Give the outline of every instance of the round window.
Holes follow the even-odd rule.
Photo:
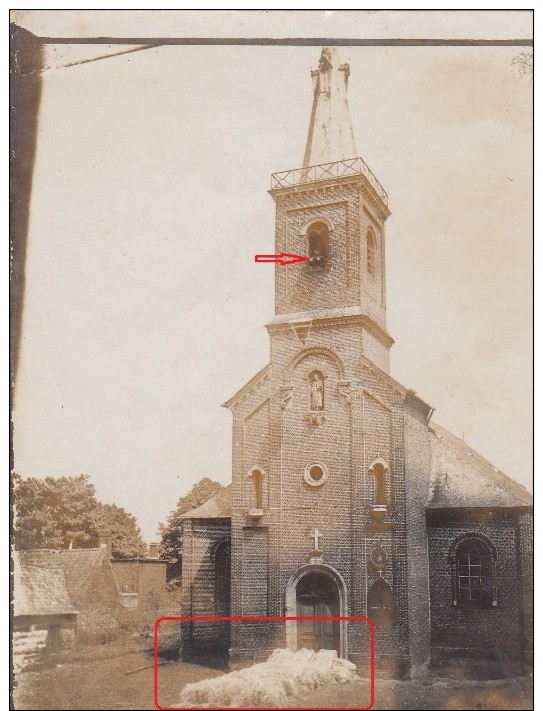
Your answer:
[[[323,484],[326,480],[328,476],[328,470],[326,466],[319,462],[317,463],[313,463],[307,466],[304,471],[304,479],[309,485],[314,486],[319,486]]]

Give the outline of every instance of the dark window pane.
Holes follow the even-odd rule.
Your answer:
[[[456,584],[459,601],[481,607],[488,603],[491,598],[491,578],[492,562],[490,550],[485,547],[483,543],[472,539],[468,539],[459,545],[456,551]]]

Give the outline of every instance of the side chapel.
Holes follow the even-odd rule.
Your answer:
[[[389,353],[393,340],[386,328],[385,223],[390,214],[387,193],[356,150],[347,97],[349,65],[341,62],[334,47],[323,48],[318,68],[312,72],[314,99],[302,168],[272,175],[271,195],[276,204],[275,251],[308,255],[306,263],[275,267],[275,316],[266,326],[270,336],[270,362],[224,404],[233,414],[233,483],[204,505],[185,514],[182,547],[182,615],[243,616],[369,616],[375,623],[377,665],[407,675],[436,657],[499,655],[519,671],[530,665],[532,641],[532,500],[529,493],[460,440],[431,421],[433,407],[389,375]],[[363,667],[369,663],[369,629],[364,621],[293,621],[183,623],[184,649],[225,648],[232,662],[263,661],[275,647],[332,649]]]

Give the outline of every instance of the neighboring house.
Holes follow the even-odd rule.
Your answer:
[[[43,571],[56,570],[57,580],[63,579],[72,610],[77,612],[77,639],[88,641],[105,641],[119,631],[121,603],[119,592],[110,561],[109,549],[105,546],[97,549],[76,549],[54,550],[42,549],[17,551],[19,564],[24,572],[24,579],[30,583],[33,575],[44,575]],[[17,587],[14,592],[15,601],[18,601],[19,593]],[[60,587],[54,589],[61,596]]]
[[[76,632],[78,612],[70,600],[63,568],[58,561],[51,559],[39,565],[24,562],[25,556],[14,551],[13,560],[14,589],[13,612],[13,653],[15,670],[18,671],[28,665],[42,649],[55,649],[73,644]]]
[[[128,608],[137,608],[143,604],[148,605],[158,601],[165,589],[167,561],[158,558],[158,544],[151,544],[149,548],[149,557],[145,558],[125,559],[111,559],[112,568],[120,592],[123,605]]]
[[[431,421],[433,408],[389,374],[389,351],[394,341],[386,330],[385,222],[389,214],[387,194],[355,149],[346,92],[349,66],[340,62],[335,48],[325,48],[313,76],[315,93],[303,168],[273,175],[271,194],[276,204],[276,253],[307,254],[309,262],[276,267],[275,290],[276,314],[267,327],[271,341],[271,362],[225,404],[233,414],[233,479],[231,487],[183,517],[182,611],[186,615],[321,617],[369,616],[374,621],[376,666],[408,674],[452,655],[480,659],[489,655],[504,661],[504,671],[528,669],[531,660],[532,580],[532,498],[528,492],[455,437]],[[185,647],[228,648],[231,662],[263,659],[276,647],[330,648],[366,668],[369,663],[369,630],[364,622],[289,619],[284,622],[189,623],[183,629]]]

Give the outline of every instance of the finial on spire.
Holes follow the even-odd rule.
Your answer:
[[[336,47],[323,47],[318,68],[312,71],[314,94],[312,110],[303,164],[303,168],[356,157],[357,153],[352,126],[347,96],[347,87],[349,72],[349,64],[341,64]]]

